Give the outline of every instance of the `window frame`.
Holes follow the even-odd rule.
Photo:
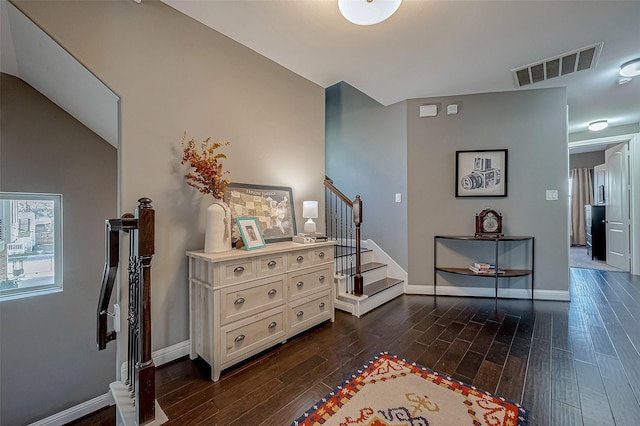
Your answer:
[[[60,292],[63,290],[63,194],[43,193],[11,192],[0,192],[0,203],[4,204],[7,201],[53,201],[53,224],[51,232],[53,233],[53,282],[44,284],[38,284],[20,288],[14,288],[0,289],[0,302],[16,299]],[[8,282],[10,262],[8,245],[13,243],[6,238],[10,236],[12,224],[3,222],[10,220],[12,207],[0,206],[0,262],[5,261],[4,252],[6,251],[7,282]],[[34,246],[38,244],[36,228],[38,224],[34,217],[33,234],[31,242]],[[0,275],[0,280],[4,279]]]

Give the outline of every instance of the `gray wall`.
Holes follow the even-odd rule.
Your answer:
[[[362,239],[371,239],[390,255],[403,269],[407,269],[407,212],[406,107],[404,102],[385,107],[346,83],[339,83],[326,90],[326,174],[334,180],[334,184],[351,199],[360,194],[363,201],[363,212]],[[395,203],[395,193],[401,193],[402,203]]]
[[[466,235],[473,234],[475,214],[486,207],[492,207],[503,214],[503,231],[508,235],[530,235],[535,237],[535,268],[536,290],[549,291],[545,296],[552,296],[555,291],[568,292],[568,161],[566,123],[566,89],[546,89],[411,100],[407,102],[408,129],[407,134],[407,148],[409,285],[430,287],[433,283],[433,236],[441,234]],[[508,148],[508,198],[455,198],[455,154],[457,150],[496,149]],[[437,117],[419,118],[419,106],[424,104],[438,104],[440,112]],[[546,189],[557,189],[559,201],[545,201]],[[458,115],[448,115],[443,111],[452,103],[458,103],[459,111]],[[523,280],[512,280],[511,288],[529,288]],[[479,279],[472,286],[493,286],[491,281]],[[454,277],[442,275],[438,287]],[[444,266],[456,256],[451,254],[443,259]],[[509,259],[515,264],[520,256],[516,253]],[[492,247],[486,247],[488,258]]]
[[[577,154],[573,154],[569,155],[569,169],[582,168],[586,168],[593,169],[594,166],[606,163],[605,162],[605,155],[604,151],[597,151],[591,152]]]
[[[114,380],[115,345],[99,353],[96,348],[96,311],[104,261],[104,219],[116,217],[117,150],[21,80],[1,73],[0,182],[0,191],[59,193],[63,194],[63,292],[0,302],[0,424],[5,425],[21,425],[63,410],[104,394],[110,382]]]
[[[188,340],[188,277],[186,251],[204,247],[204,214],[211,200],[186,185],[183,176],[187,169],[180,165],[182,137],[184,130],[198,141],[210,136],[215,140],[230,140],[231,144],[224,152],[228,157],[224,164],[234,182],[287,186],[292,186],[298,225],[302,225],[302,200],[324,200],[324,89],[159,2],[146,0],[139,4],[129,1],[105,1],[91,2],[61,1],[51,2],[15,1],[16,5],[119,96],[121,100],[121,139],[119,171],[119,214],[135,210],[138,197],[149,196],[156,211],[156,249],[153,261],[152,316],[152,350],[165,348]],[[123,355],[124,345],[119,341],[119,355]],[[316,223],[325,223],[322,216]]]

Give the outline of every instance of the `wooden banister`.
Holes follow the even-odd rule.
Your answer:
[[[361,234],[362,212],[362,201],[359,195],[352,201],[334,185],[329,177],[325,176],[324,185],[326,189],[325,212],[327,237],[336,240],[336,259],[348,258],[348,262],[337,260],[336,265],[336,272],[341,273],[347,272],[353,279],[353,284],[346,290],[357,296],[363,296],[363,280],[361,272]],[[346,254],[337,252],[340,250],[346,251]]]

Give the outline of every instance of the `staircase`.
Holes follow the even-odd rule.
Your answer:
[[[404,293],[404,280],[392,277],[395,269],[384,262],[387,256],[370,240],[361,250],[361,272],[363,279],[363,294],[359,296],[355,295],[349,288],[355,274],[355,266],[343,266],[351,264],[348,257],[355,257],[351,247],[341,246],[336,246],[336,272],[334,276],[335,288],[335,307],[359,317]]]

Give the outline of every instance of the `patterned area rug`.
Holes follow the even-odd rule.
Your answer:
[[[342,385],[337,388],[303,414],[292,426],[310,425],[363,426],[435,426],[441,425],[454,426],[462,425],[523,426],[528,424],[528,411],[518,404],[460,382],[413,363],[409,363],[386,353],[381,353],[372,360]]]

